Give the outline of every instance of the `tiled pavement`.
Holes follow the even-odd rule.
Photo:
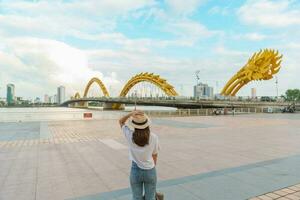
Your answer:
[[[250,200],[275,200],[273,199],[280,200],[300,200],[300,184],[299,184],[288,187],[268,193],[262,195],[249,199]]]
[[[158,170],[159,180],[159,190],[166,194],[167,199],[192,199],[222,200],[247,199],[300,183],[300,115],[251,115],[245,116],[190,117],[184,118],[154,119],[152,128],[159,136],[162,148],[159,158]],[[82,200],[107,199],[130,199],[130,192],[128,185],[129,163],[125,140],[120,133],[116,120],[97,120],[93,121],[75,121],[15,123],[0,124],[0,200],[23,199],[29,200],[34,199],[78,199]]]
[[[300,188],[297,185],[292,187],[281,189],[287,185],[299,183],[300,173],[299,168],[300,160],[300,156],[292,156],[287,158],[271,160],[253,164],[243,166],[220,170],[174,179],[162,181],[158,185],[159,191],[164,193],[168,199],[189,199],[194,200],[198,199],[203,200],[227,200],[256,199],[254,200],[263,199],[267,200],[271,199],[269,191],[273,191],[275,189],[280,189],[280,191],[272,192],[278,196],[287,198],[297,194]],[[130,200],[130,189],[125,190],[119,190],[111,192],[95,194],[72,199],[73,200],[92,200],[97,199],[116,200]],[[251,197],[259,195],[259,197],[251,198]],[[267,195],[260,195],[267,193]]]

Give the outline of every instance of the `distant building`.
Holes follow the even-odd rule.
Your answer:
[[[256,88],[251,88],[251,98],[254,99],[257,97],[256,92]]]
[[[208,84],[198,83],[200,84],[195,85],[194,88],[194,98],[207,98],[212,99],[214,96],[213,91],[213,87],[208,86]]]
[[[1,98],[0,96],[0,107],[4,106],[5,104],[6,106],[6,98]]]
[[[49,98],[48,94],[45,94],[44,97],[44,103],[51,103],[49,102]]]
[[[59,86],[57,89],[57,103],[60,104],[64,102],[65,100],[65,87],[63,86]]]
[[[54,96],[53,94],[53,103],[55,103],[55,105],[58,101],[56,93]]]
[[[36,97],[34,101],[35,104],[40,103],[41,103],[41,99],[38,97]]]
[[[15,88],[14,84],[7,84],[7,96],[6,101],[7,99],[7,104],[10,105],[14,104],[15,100]]]
[[[21,97],[15,97],[15,104],[22,104],[23,100],[23,98]]]
[[[49,96],[48,101],[50,103],[54,103],[53,100],[53,96]]]

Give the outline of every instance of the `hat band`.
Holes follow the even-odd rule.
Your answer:
[[[138,125],[144,125],[148,122],[147,118],[145,121],[140,123],[136,122],[133,120],[132,121],[133,124]]]

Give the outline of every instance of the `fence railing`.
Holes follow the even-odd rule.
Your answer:
[[[257,108],[249,107],[251,108],[235,108],[234,110],[230,109],[210,109],[212,108],[206,109],[182,109],[166,111],[160,110],[162,111],[156,110],[151,110],[145,111],[146,114],[153,117],[174,117],[195,116],[202,116],[223,115],[238,115],[243,114],[264,113],[279,113],[281,112],[280,108],[265,107],[261,107]]]

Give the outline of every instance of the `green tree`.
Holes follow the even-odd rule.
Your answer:
[[[285,94],[286,94],[286,100],[289,101],[300,101],[300,90],[298,89],[288,89]]]

